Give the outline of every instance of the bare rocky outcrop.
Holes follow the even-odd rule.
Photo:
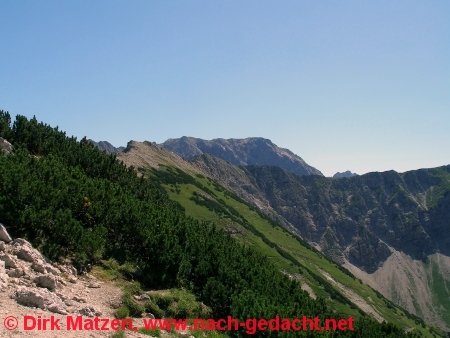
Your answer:
[[[15,268],[13,269],[9,269],[7,272],[8,276],[13,278],[17,278],[21,277],[25,275],[25,272],[23,268]]]
[[[344,172],[338,172],[333,175],[333,178],[336,179],[347,178],[355,176],[358,176],[358,174],[352,172],[348,170]]]
[[[31,267],[32,267],[33,270],[40,273],[46,273],[47,271],[45,264],[41,261],[36,261],[38,262],[33,262]]]
[[[0,254],[0,260],[4,262],[6,268],[17,268],[19,264],[18,261],[18,259],[14,256],[5,252]]]
[[[450,331],[450,325],[445,321],[446,317],[441,317],[439,313],[448,303],[448,297],[441,296],[448,292],[445,286],[450,283],[450,257],[440,254],[435,254],[428,257],[426,261],[416,260],[402,252],[393,250],[391,255],[378,270],[370,274],[365,272],[348,262],[343,265],[356,276],[388,298],[412,313],[420,313],[428,324],[440,327],[447,331]],[[433,290],[433,284],[442,282],[443,288],[440,294]]]
[[[38,287],[46,288],[47,289],[51,291],[55,290],[57,287],[58,283],[57,279],[54,275],[50,274],[44,274],[37,276],[34,280],[34,281]]]
[[[108,154],[117,154],[121,152],[126,148],[124,147],[115,147],[110,143],[107,141],[102,141],[96,142],[93,140],[89,139],[88,141],[101,150],[107,153]]]
[[[48,310],[55,313],[64,314],[68,313],[65,305],[60,298],[56,294],[51,292],[46,289],[41,289],[26,287],[19,287],[16,291],[14,295],[14,299],[20,304],[25,306],[34,307],[44,310]]]
[[[0,152],[7,153],[5,154],[9,154],[13,151],[13,147],[12,144],[5,139],[1,137],[0,138]]]
[[[91,278],[85,278],[81,281],[77,276],[77,271],[70,265],[56,265],[47,260],[31,243],[24,239],[19,238],[12,240],[3,224],[0,228],[0,237],[5,241],[0,241],[0,290],[10,290],[10,297],[20,305],[37,308],[59,314],[78,313],[88,316],[95,316],[101,314],[94,306],[85,304],[87,299],[70,294],[74,289],[66,289],[64,285],[79,286],[85,289],[89,287],[101,288],[101,284]]]
[[[116,310],[121,304],[122,292],[120,287],[111,282],[101,282],[95,277],[90,274],[78,274],[76,269],[68,263],[60,264],[49,261],[25,239],[15,239],[8,243],[0,242],[0,318],[16,317],[20,322],[24,314],[47,319],[51,316],[64,323],[66,316],[70,316],[90,318],[97,317],[113,318]],[[62,324],[62,331],[56,334],[52,331],[37,329],[29,331],[18,329],[10,331],[0,328],[0,337],[10,338],[17,337],[24,337],[53,338],[57,337],[76,338],[87,336],[94,338],[110,338],[114,332],[108,331],[68,331]],[[149,336],[139,332],[127,331],[126,338],[144,338]],[[141,321],[134,319],[134,326],[138,327],[142,325]]]
[[[1,238],[6,242],[0,242],[0,289],[12,288],[12,292],[11,297],[16,300],[18,304],[37,308],[61,314],[68,314],[67,307],[60,296],[55,292],[63,278],[59,269],[46,261],[43,255],[24,239],[17,239],[13,240],[3,225],[0,228]]]
[[[31,244],[27,241],[19,238],[13,241],[13,250],[19,259],[32,263],[36,263],[45,261],[41,253],[37,250],[33,248]]]
[[[2,289],[6,287],[8,283],[8,279],[10,277],[6,274],[5,263],[4,261],[0,261],[0,289]]]
[[[242,139],[220,139],[206,140],[190,137],[182,137],[177,139],[170,139],[161,144],[164,148],[176,153],[185,159],[191,159],[196,156],[204,154],[208,154],[222,159],[236,165],[253,165],[276,166],[301,176],[315,175],[324,176],[321,172],[315,168],[309,165],[300,157],[287,149],[281,148],[276,145],[269,140],[259,137],[253,137]]]
[[[6,229],[3,224],[0,223],[0,241],[2,241],[8,243],[12,241],[12,239],[6,230]]]

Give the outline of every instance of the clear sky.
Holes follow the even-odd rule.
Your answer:
[[[129,139],[160,141],[185,135],[209,139],[261,136],[293,151],[327,175],[348,169],[358,173],[394,169],[399,171],[450,164],[450,0],[357,0],[331,1],[197,0],[125,1],[103,0],[89,1],[1,0],[0,5],[1,23],[0,36],[0,108],[41,120],[65,130],[71,135],[109,141],[115,145],[125,145]]]

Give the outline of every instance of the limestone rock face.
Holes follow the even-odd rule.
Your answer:
[[[277,166],[297,175],[302,176],[316,175],[323,176],[321,172],[315,168],[309,165],[300,157],[289,150],[279,147],[267,139],[259,137],[253,137],[242,139],[220,139],[206,140],[190,137],[182,137],[177,139],[170,139],[161,144],[164,148],[177,154],[185,159],[191,159],[196,156],[204,154],[208,154],[222,159],[236,165],[252,165]]]
[[[39,262],[34,262],[32,265],[32,269],[36,271],[37,272],[42,273],[46,273],[47,271],[45,265],[42,261],[37,261]]]
[[[9,276],[6,274],[5,263],[4,261],[0,261],[0,289],[3,289],[8,284],[8,280]]]
[[[0,256],[0,261],[3,261],[5,265],[6,268],[17,268],[19,264],[17,258],[14,256],[10,254],[6,253],[1,253]]]
[[[1,137],[0,138],[0,151],[6,153],[6,154],[10,154],[13,150],[13,148],[12,144],[5,139]]]
[[[14,268],[16,269],[11,269],[7,271],[8,276],[13,278],[17,278],[21,277],[25,275],[24,269],[22,268]]]
[[[14,295],[15,300],[20,304],[25,306],[36,307],[44,310],[48,310],[55,313],[64,314],[68,314],[64,304],[58,296],[45,289],[39,289],[27,287],[19,287]]]
[[[60,315],[75,314],[90,317],[105,315],[111,316],[112,309],[116,309],[118,305],[111,308],[110,302],[111,290],[114,290],[113,299],[120,304],[121,291],[110,285],[106,286],[95,277],[87,273],[78,275],[76,270],[67,260],[63,263],[53,263],[45,257],[25,239],[17,238],[12,240],[4,226],[1,230],[3,238],[0,242],[0,307],[9,314],[17,316],[24,314],[23,306],[29,307],[25,312],[41,316],[43,311],[54,313],[56,317]],[[102,335],[93,335],[93,337],[105,337]],[[70,334],[68,337],[73,338]]]
[[[96,142],[92,140],[90,140],[88,141],[101,150],[107,153],[108,154],[117,154],[121,152],[126,148],[123,147],[115,147],[110,143],[106,141],[102,141]]]
[[[34,307],[56,313],[68,314],[63,301],[60,295],[55,292],[59,285],[65,283],[60,269],[46,261],[45,257],[26,240],[19,238],[12,240],[5,227],[0,224],[0,291],[9,288],[15,290],[12,298],[22,305]],[[75,278],[72,273],[72,267],[63,266],[66,278],[70,277]]]
[[[16,247],[17,253],[16,253],[18,258],[25,261],[33,263],[36,263],[44,261],[44,259],[41,253],[37,250],[33,248],[31,244],[27,241],[22,239],[18,239],[14,241],[14,246]]]
[[[47,289],[51,291],[55,290],[58,284],[58,282],[55,276],[51,274],[43,274],[45,275],[40,275],[35,278],[34,281],[38,287],[46,288]]]
[[[355,176],[357,176],[357,174],[352,172],[348,170],[344,172],[338,172],[333,175],[333,178],[337,179],[342,178],[347,178]]]
[[[8,243],[12,241],[12,239],[6,229],[3,224],[0,223],[0,240],[4,242]]]

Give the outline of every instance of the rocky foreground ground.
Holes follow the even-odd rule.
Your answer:
[[[69,264],[61,264],[53,263],[48,260],[26,240],[19,238],[13,240],[9,235],[4,227],[0,224],[0,337],[62,337],[66,338],[85,337],[112,337],[114,331],[87,330],[83,331],[68,331],[64,326],[67,316],[83,316],[83,319],[99,317],[114,319],[113,313],[121,304],[122,290],[111,282],[102,282],[90,274],[78,275],[76,269]],[[27,331],[23,329],[25,315],[35,318],[49,318],[53,316],[62,323],[60,331],[53,330],[45,330],[37,328]],[[127,332],[126,337],[147,337],[149,336],[134,332]],[[18,328],[10,330],[6,327],[15,323],[13,318],[17,318]],[[135,323],[138,328],[141,324],[135,319]]]

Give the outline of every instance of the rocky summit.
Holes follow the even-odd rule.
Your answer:
[[[109,154],[116,154],[121,152],[126,148],[124,147],[115,147],[110,143],[107,141],[101,141],[97,142],[93,140],[87,140],[101,150]]]
[[[348,170],[344,172],[338,172],[333,175],[333,178],[347,178],[355,176],[357,176],[357,174],[356,173],[352,173],[352,172]]]
[[[179,155],[185,159],[191,159],[196,156],[204,154],[208,154],[219,158],[238,166],[253,165],[260,165],[277,166],[300,176],[307,175],[323,175],[319,170],[309,165],[300,157],[289,150],[277,146],[268,139],[257,137],[253,137],[242,139],[220,139],[206,140],[190,137],[183,137],[176,139],[169,139],[162,144],[163,147]]]

